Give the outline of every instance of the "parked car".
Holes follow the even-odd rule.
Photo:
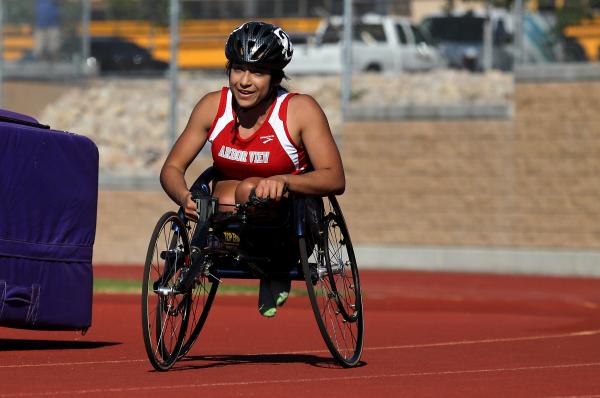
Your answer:
[[[388,72],[405,70],[410,71],[416,71],[433,69],[445,65],[444,61],[438,50],[430,44],[426,34],[406,18],[393,16],[365,15],[358,20],[353,26],[352,61],[354,71]],[[296,41],[292,38],[294,46],[294,55],[291,62],[286,68],[286,72],[298,74],[307,73],[341,73],[343,64],[342,53],[343,19],[337,15],[322,20],[314,36]]]
[[[470,11],[462,14],[442,14],[427,16],[420,26],[426,31],[448,62],[449,67],[462,69],[483,70],[483,46],[484,24],[486,17],[483,13]],[[497,69],[508,70],[512,69],[513,55],[513,48],[512,44],[513,36],[512,17],[504,10],[494,10],[491,15],[493,45],[492,56],[492,67]]]
[[[90,42],[90,62],[95,62],[102,73],[111,72],[138,72],[142,71],[153,72],[161,72],[166,70],[169,66],[167,62],[154,59],[148,50],[134,43],[119,37],[108,36],[106,37],[91,37]]]

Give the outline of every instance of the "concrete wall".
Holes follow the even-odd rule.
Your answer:
[[[539,250],[543,249],[600,250],[600,115],[597,105],[600,101],[600,81],[570,83],[517,83],[513,118],[485,120],[379,122],[355,122],[345,125],[342,145],[348,184],[341,201],[356,246],[389,244],[402,247],[495,248]],[[120,190],[100,191],[97,236],[94,252],[94,263],[142,263],[154,224],[162,212],[175,208],[169,199],[159,190],[133,191]],[[201,158],[189,175],[196,175],[210,162]],[[478,264],[490,254],[483,254],[475,259]]]
[[[509,120],[379,122],[355,122],[345,125],[343,147],[349,188],[341,200],[356,243],[376,244],[455,246],[490,246],[530,248],[600,249],[600,114],[598,107],[600,96],[600,81],[567,83],[517,83],[515,90],[514,118]]]

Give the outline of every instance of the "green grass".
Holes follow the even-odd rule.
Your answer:
[[[141,281],[131,280],[103,279],[101,278],[94,278],[93,289],[94,293],[108,293],[131,294],[141,294]]]
[[[114,279],[94,278],[94,293],[113,294],[141,294],[141,281],[133,280],[122,280]],[[219,285],[218,295],[258,295],[258,281],[255,286],[243,285],[225,281]],[[307,296],[306,290],[302,289],[293,288],[290,293],[291,296]]]

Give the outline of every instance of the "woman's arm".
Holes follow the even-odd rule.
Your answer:
[[[213,120],[217,112],[220,96],[220,92],[213,92],[204,96],[196,105],[193,110],[185,128],[175,143],[163,165],[160,175],[160,181],[163,188],[169,197],[176,203],[182,207],[188,216],[195,217],[195,212],[196,208],[189,191],[184,177],[186,170],[204,146],[207,140],[207,134],[210,129]]]
[[[310,95],[296,95],[289,100],[287,115],[287,126],[293,139],[305,147],[314,171],[298,175],[281,175],[261,180],[257,185],[256,192],[259,197],[269,196],[273,198],[280,198],[283,184],[287,185],[290,191],[313,195],[343,194],[345,187],[345,176],[340,154],[334,140],[326,117],[320,106]]]

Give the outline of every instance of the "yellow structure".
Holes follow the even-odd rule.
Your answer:
[[[531,0],[528,2],[528,6],[530,10],[538,10],[540,1],[538,0]],[[554,8],[561,8],[565,5],[565,0],[553,0]]]
[[[596,61],[600,60],[599,54],[600,42],[600,15],[592,19],[585,19],[577,25],[569,26],[564,30],[565,35],[576,38],[584,49],[590,61]]]
[[[600,60],[599,56],[600,38],[600,16],[597,16],[591,19],[584,19],[577,24],[566,27],[563,32],[567,37],[574,37],[577,41],[584,49],[589,61],[595,61]],[[528,4],[529,9],[536,12],[539,8],[541,1],[539,0],[531,0]],[[553,0],[552,3],[554,9],[559,9],[569,4],[564,0]]]
[[[190,20],[181,22],[179,31],[178,66],[185,69],[208,68],[223,68],[225,64],[224,47],[226,39],[232,30],[243,23],[243,20],[229,19],[222,20]],[[118,36],[149,49],[156,59],[168,61],[170,57],[170,37],[168,27],[156,27],[145,21],[119,20],[109,21],[91,21],[90,26],[90,35],[94,37],[105,36]],[[33,48],[33,34],[31,25],[8,25],[4,31],[4,60],[17,60],[22,58],[26,52]],[[281,18],[265,20],[280,26],[289,33],[314,33],[319,23],[319,18]]]

